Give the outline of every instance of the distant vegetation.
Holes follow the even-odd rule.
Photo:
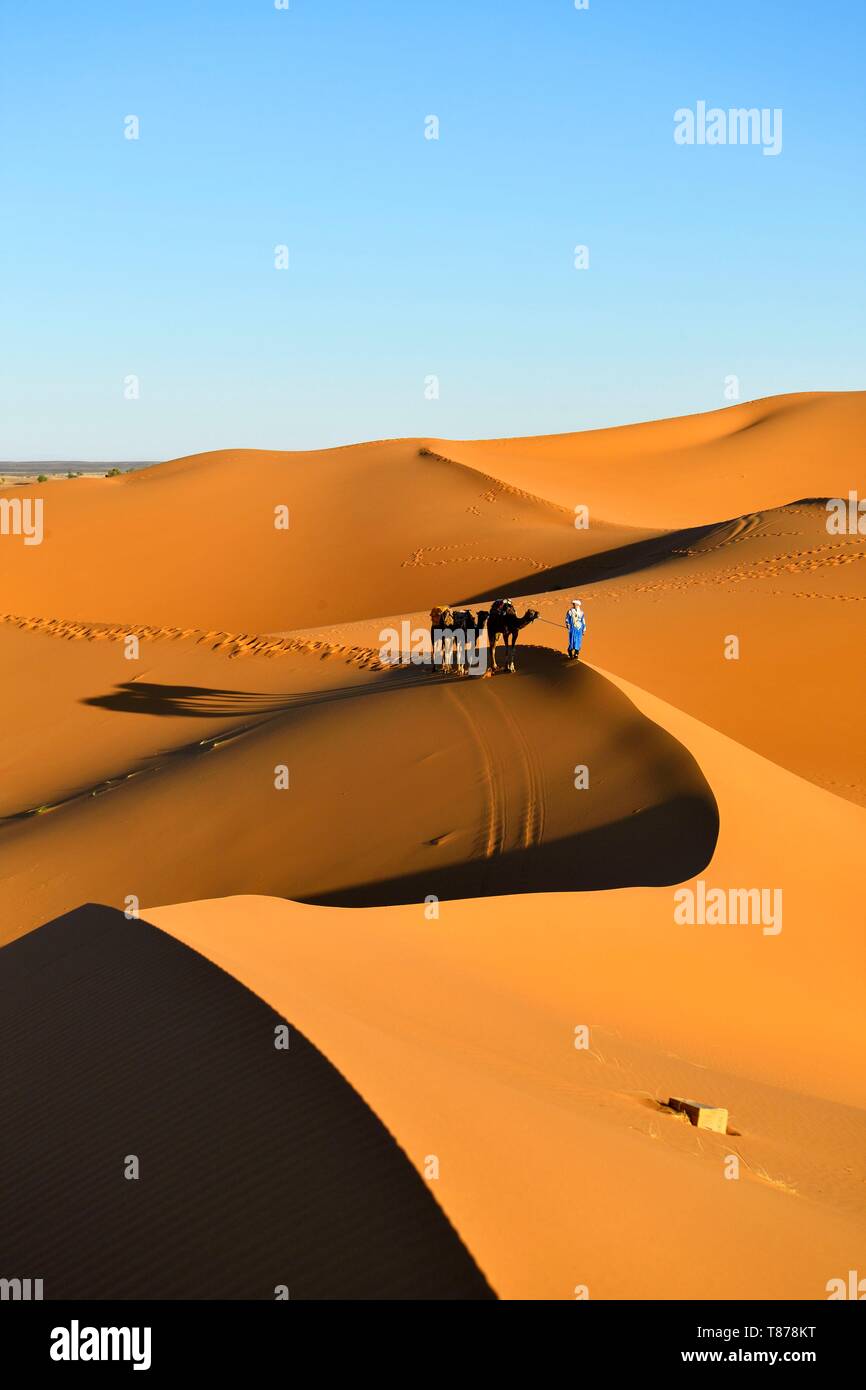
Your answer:
[[[44,474],[39,474],[37,477],[37,483],[43,483],[49,481],[48,475]]]
[[[106,472],[105,477],[109,478],[113,477],[120,476],[123,471],[115,466]]]

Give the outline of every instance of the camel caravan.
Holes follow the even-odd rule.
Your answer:
[[[489,610],[479,610],[475,616],[470,610],[435,606],[430,612],[431,670],[445,674],[452,673],[462,676],[478,670],[487,675],[503,670],[515,672],[514,651],[520,631],[541,616],[537,610],[529,609],[519,617],[510,599],[496,599]],[[505,649],[505,667],[497,664],[497,647],[501,639]],[[488,648],[481,647],[480,638],[486,627]],[[488,651],[491,668],[486,669]]]

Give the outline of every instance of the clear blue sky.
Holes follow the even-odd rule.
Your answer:
[[[864,6],[861,0],[726,0],[720,4],[598,0],[578,12],[572,0],[291,0],[288,12],[258,0],[9,0],[0,17],[0,262],[4,330],[0,352],[0,458],[146,459],[220,447],[302,448],[397,435],[487,436],[576,430],[723,406],[724,377],[738,374],[743,399],[792,390],[866,386]],[[673,111],[701,100],[720,106],[783,108],[783,153],[767,158],[758,147],[676,146]],[[572,268],[575,244],[590,246],[589,271]],[[290,270],[273,269],[275,244],[289,246]],[[440,400],[424,399],[424,377],[440,377]],[[140,117],[140,140],[124,139],[125,116]],[[140,377],[140,400],[123,399],[127,375]],[[424,120],[439,117],[440,140],[424,140]]]

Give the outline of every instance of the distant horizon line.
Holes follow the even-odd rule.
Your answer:
[[[75,460],[37,459],[0,461],[0,476],[9,483],[43,476],[52,480],[61,479],[69,475],[76,475],[80,477],[97,477],[113,472],[124,474],[146,470],[169,460]]]
[[[381,435],[351,439],[342,443],[288,449],[237,444],[168,454],[161,458],[137,459],[82,459],[44,458],[0,460],[0,473],[39,466],[99,468],[115,466],[122,467],[146,467],[200,454],[233,452],[290,453],[322,453],[334,450],[407,439],[481,443],[503,438],[524,439],[550,438],[570,434],[587,434],[626,429],[713,414],[773,400],[781,400],[791,397],[864,394],[865,387],[848,388],[811,388],[778,392],[728,401],[721,405],[698,410],[687,410],[675,415],[656,416],[575,430],[556,430],[505,436],[486,434],[456,437],[430,433],[393,436]]]

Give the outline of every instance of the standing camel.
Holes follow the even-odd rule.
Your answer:
[[[515,669],[513,654],[520,630],[540,617],[539,611],[529,608],[522,617],[518,617],[512,605],[499,606],[499,611],[489,613],[482,609],[478,614],[479,627],[486,618],[491,664],[493,672],[499,669],[496,660],[496,646],[498,639],[502,637],[506,650],[507,668],[512,673]]]
[[[451,665],[453,634],[453,614],[449,608],[436,606],[430,611],[431,630],[431,670],[435,670],[437,666],[443,673]]]
[[[458,674],[463,675],[468,667],[474,666],[477,662],[477,644],[479,632],[484,623],[477,622],[471,611],[457,609],[453,610],[453,654]]]

